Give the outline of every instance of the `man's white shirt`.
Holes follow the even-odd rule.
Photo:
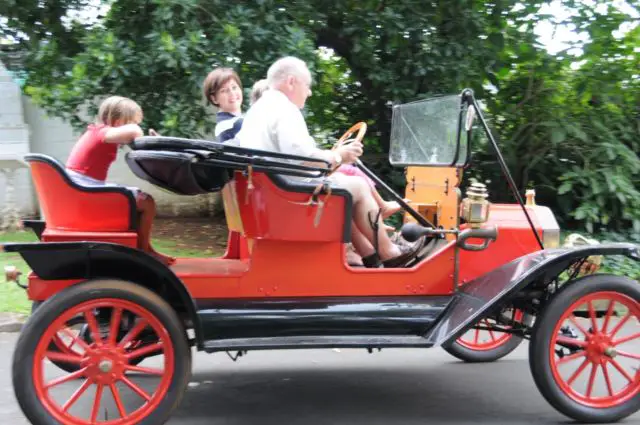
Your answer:
[[[241,147],[253,149],[257,149],[322,159],[332,162],[333,154],[328,151],[318,149],[315,142],[309,133],[307,125],[301,112],[281,91],[270,89],[265,91],[258,101],[249,109],[244,118],[242,128],[236,137]]]

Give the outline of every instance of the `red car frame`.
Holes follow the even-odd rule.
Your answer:
[[[343,347],[369,349],[393,347],[442,347],[465,361],[492,361],[509,353],[524,339],[529,339],[530,368],[538,388],[551,405],[569,417],[586,422],[612,422],[635,413],[640,406],[640,355],[635,344],[640,337],[640,285],[631,279],[606,274],[580,273],[593,255],[623,255],[640,260],[639,248],[631,243],[558,248],[559,228],[549,208],[523,203],[472,92],[394,106],[390,161],[410,172],[426,167],[458,171],[469,166],[472,121],[476,114],[518,203],[490,205],[483,185],[474,185],[462,200],[455,183],[445,189],[448,201],[407,203],[359,161],[357,165],[404,208],[407,217],[401,233],[408,240],[427,238],[415,261],[401,268],[363,268],[348,265],[345,256],[351,232],[352,203],[349,193],[326,180],[329,164],[309,158],[252,150],[210,141],[146,136],[135,141],[126,159],[134,174],[158,186],[186,196],[221,191],[230,235],[226,253],[220,258],[179,258],[169,267],[137,248],[135,200],[130,189],[111,184],[92,185],[74,180],[55,159],[42,155],[26,155],[45,220],[24,223],[38,234],[41,242],[4,244],[5,252],[19,252],[32,269],[26,288],[35,308],[20,336],[13,359],[13,380],[16,397],[27,418],[34,424],[158,424],[166,422],[184,394],[191,371],[191,345],[206,352]],[[367,126],[359,124],[347,133],[358,130],[361,139]],[[489,341],[479,341],[479,332],[490,335]],[[445,217],[441,212],[450,206],[454,213]],[[142,362],[153,357],[152,366]]]

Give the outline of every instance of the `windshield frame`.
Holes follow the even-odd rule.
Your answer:
[[[394,114],[398,113],[398,108],[412,105],[419,103],[441,100],[447,97],[457,96],[459,99],[459,111],[457,115],[457,120],[455,142],[456,143],[451,161],[439,163],[422,161],[394,161],[394,154],[395,150],[400,148],[397,142],[394,144],[393,117],[392,120],[392,127],[390,133],[390,138],[389,161],[392,166],[397,167],[417,166],[424,167],[449,168],[466,168],[469,163],[471,155],[471,129],[467,130],[464,129],[464,123],[468,108],[473,108],[472,103],[467,95],[468,89],[464,89],[460,95],[443,95],[435,96],[406,103],[394,105],[392,109]],[[422,144],[419,143],[417,137],[409,125],[404,118],[400,116],[401,119],[405,121],[406,129],[410,132],[415,140],[418,147],[427,157],[428,155],[424,150]],[[464,154],[463,142],[465,144],[466,152]],[[463,135],[465,136],[463,141]],[[463,158],[460,158],[462,154]]]

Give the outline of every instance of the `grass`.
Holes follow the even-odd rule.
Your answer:
[[[0,312],[9,312],[29,314],[31,310],[31,303],[27,298],[25,290],[19,287],[13,282],[5,282],[4,277],[4,268],[9,265],[17,267],[22,273],[20,279],[21,283],[26,283],[26,276],[31,271],[29,267],[19,254],[1,252],[0,257]],[[212,253],[187,247],[172,240],[155,238],[151,240],[155,249],[167,255],[178,257],[200,257],[211,256]],[[15,242],[36,242],[37,238],[33,232],[29,231],[0,233],[0,243]],[[215,255],[220,255],[220,253],[213,253]]]

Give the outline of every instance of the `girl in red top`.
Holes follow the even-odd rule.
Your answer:
[[[73,147],[65,167],[73,173],[79,173],[86,179],[102,182],[106,180],[109,167],[116,159],[118,147],[132,142],[135,138],[143,136],[143,132],[139,125],[143,117],[142,111],[139,105],[131,99],[118,96],[112,96],[103,101],[98,112],[97,122],[88,126],[87,130]],[[135,191],[137,207],[140,217],[138,225],[138,248],[151,254],[166,264],[172,263],[175,259],[156,252],[150,245],[150,239],[152,223],[156,212],[155,202],[151,196],[140,191]]]

